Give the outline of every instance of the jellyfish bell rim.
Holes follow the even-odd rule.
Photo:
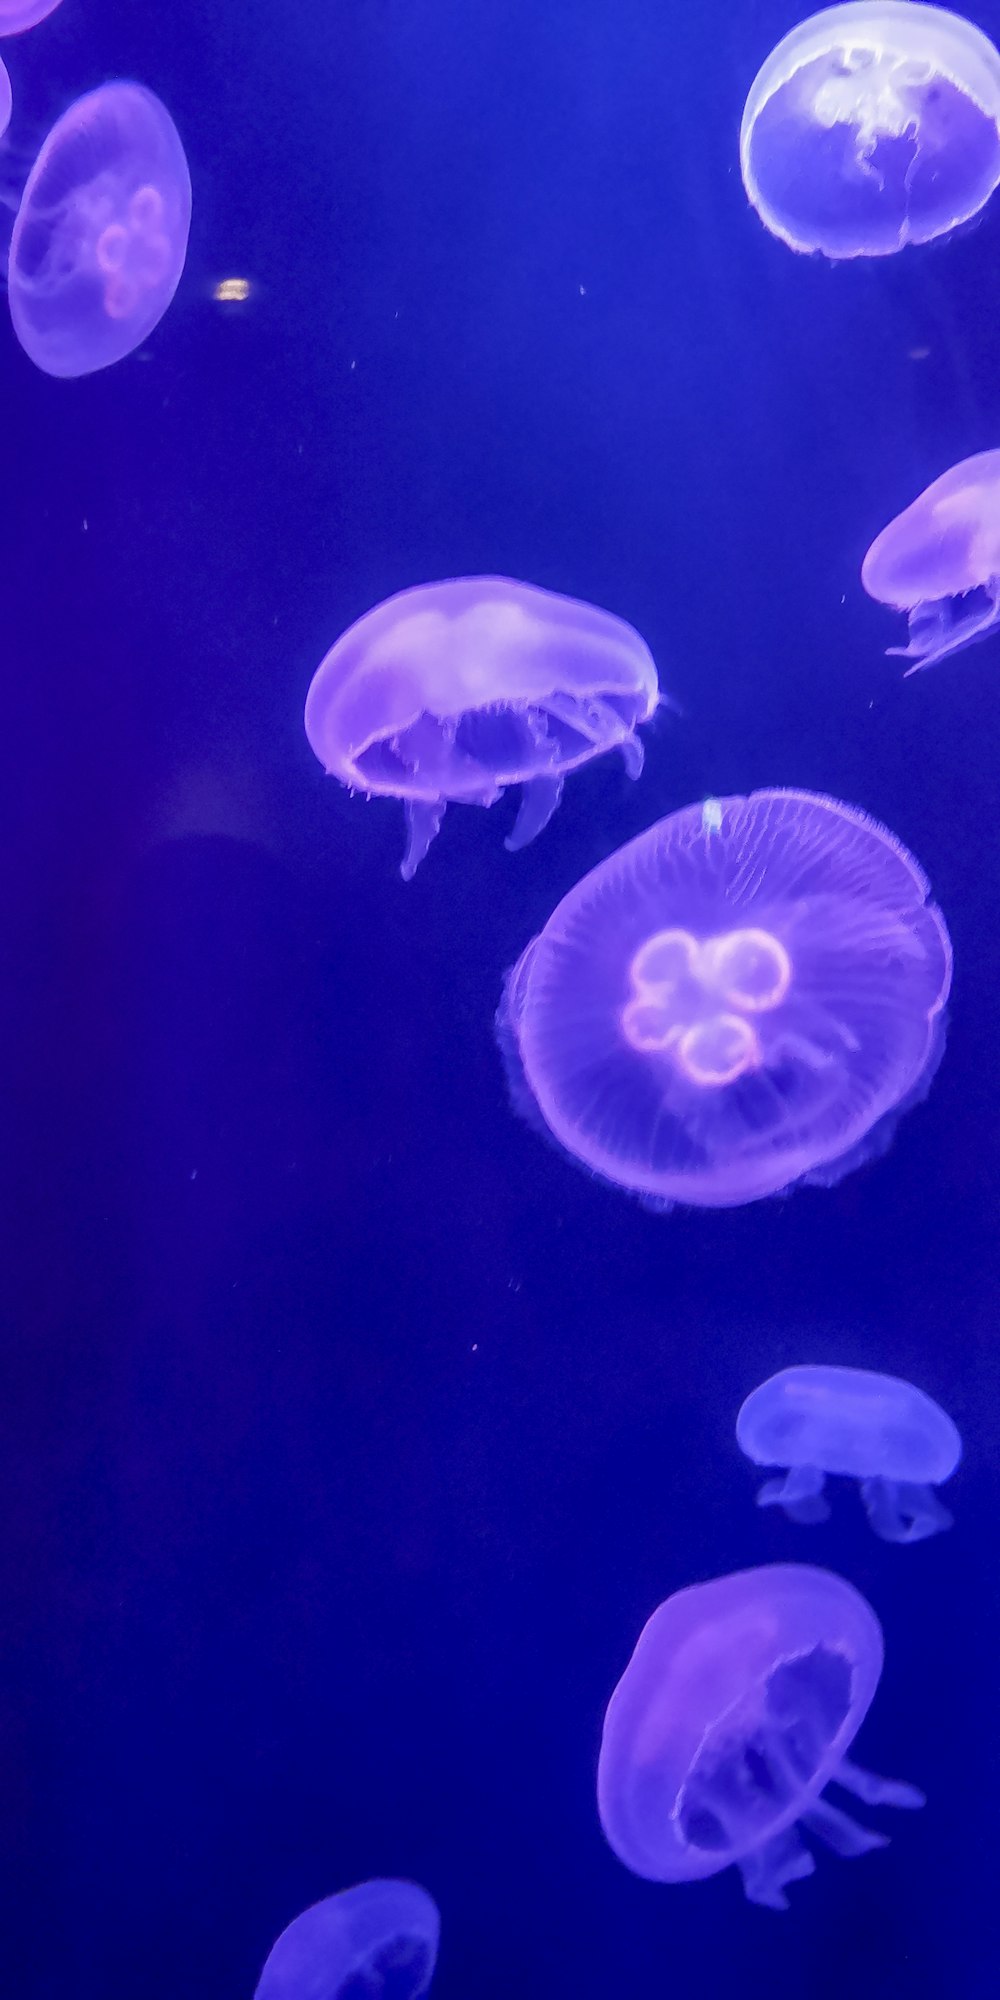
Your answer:
[[[430,1976],[434,1971],[440,1946],[440,1911],[429,1891],[410,1878],[374,1877],[343,1888],[299,1911],[283,1928],[271,1946],[258,1977],[253,2000],[270,2000],[269,1988],[275,1978],[281,1982],[274,2000],[286,1993],[287,1968],[280,1964],[289,1947],[311,1927],[320,1931],[327,1924],[341,1928],[344,1944],[356,1953],[360,1963],[365,1949],[376,1948],[381,1940],[376,1919],[379,1905],[386,1901],[398,1908],[408,1906],[409,1931],[403,1933],[428,1944],[431,1957]],[[399,1916],[385,1930],[385,1941],[401,1932]]]
[[[1000,182],[1000,163],[991,189],[974,207],[955,216],[945,227],[935,228],[928,238],[912,232],[905,217],[899,244],[837,251],[801,239],[775,214],[756,181],[750,157],[756,120],[768,102],[808,64],[837,48],[839,40],[823,40],[823,25],[851,28],[853,23],[871,30],[874,20],[894,32],[878,45],[882,51],[926,58],[920,36],[933,29],[939,51],[946,46],[952,64],[938,66],[936,74],[950,81],[994,121],[1000,143],[1000,51],[981,28],[952,10],[928,4],[923,0],[844,0],[844,4],[822,8],[794,25],[773,47],[750,84],[741,121],[739,149],[742,180],[748,200],[769,232],[798,254],[818,254],[837,262],[895,254],[901,248],[945,235],[980,212]],[[955,53],[961,56],[963,66],[955,68]]]
[[[54,379],[73,380],[100,373],[129,356],[153,334],[173,302],[184,272],[189,242],[193,197],[189,163],[178,127],[166,103],[148,86],[132,78],[112,78],[75,97],[48,128],[28,173],[13,223],[8,256],[8,298],[11,320],[20,346],[34,365]],[[98,99],[140,105],[157,137],[157,148],[165,144],[181,195],[178,216],[182,229],[182,245],[164,271],[162,283],[155,288],[157,310],[139,335],[84,366],[48,351],[42,359],[42,342],[37,341],[21,295],[22,284],[18,272],[18,248],[29,219],[33,196],[51,161],[58,142]],[[145,174],[139,182],[140,188],[149,179]]]
[[[27,6],[24,15],[12,24],[4,15],[0,8],[0,39],[12,38],[21,34],[40,24],[54,12],[61,3],[61,0],[34,0],[34,4]]]
[[[780,1369],[750,1391],[739,1408],[736,1421],[736,1441],[747,1460],[760,1467],[788,1469],[801,1464],[817,1462],[813,1456],[776,1456],[754,1443],[753,1433],[766,1393],[781,1385],[791,1389],[805,1372],[832,1378],[832,1387],[840,1386],[849,1396],[853,1378],[861,1377],[869,1383],[874,1393],[877,1384],[887,1393],[903,1391],[915,1418],[918,1413],[925,1419],[925,1433],[932,1441],[935,1469],[918,1472],[910,1465],[893,1468],[870,1466],[864,1472],[847,1463],[835,1464],[826,1454],[818,1469],[831,1475],[852,1478],[877,1476],[936,1486],[946,1484],[961,1464],[963,1449],[962,1437],[952,1417],[929,1392],[909,1380],[879,1371],[839,1364],[803,1363]],[[855,1385],[855,1401],[862,1422],[869,1411],[872,1430],[878,1421],[872,1404],[865,1403],[863,1390]]]
[[[658,1605],[645,1621],[609,1699],[604,1716],[597,1774],[598,1813],[604,1834],[618,1859],[641,1879],[664,1882],[704,1879],[721,1872],[795,1824],[835,1775],[837,1767],[862,1726],[878,1687],[884,1663],[884,1636],[876,1612],[857,1587],[835,1571],[814,1564],[776,1563],[759,1565],[682,1587]],[[815,1771],[766,1827],[724,1849],[698,1849],[682,1839],[675,1816],[686,1779],[708,1733],[784,1661],[799,1658],[821,1645],[846,1654],[851,1672],[850,1702],[845,1718],[826,1745]],[[714,1652],[695,1638],[706,1617],[712,1626],[736,1625],[740,1638],[735,1675],[709,1725],[680,1727],[668,1754],[683,1761],[683,1775],[658,1825],[669,1820],[675,1847],[652,1853],[634,1824],[632,1787],[615,1782],[612,1764],[634,1770],[636,1741],[665,1735],[670,1715],[684,1714],[684,1693],[718,1661],[725,1681],[726,1647],[724,1632]],[[761,1657],[769,1628],[780,1615],[806,1609],[809,1604],[838,1608],[838,1620],[815,1615],[813,1633],[788,1653],[777,1652],[765,1668]],[[766,1592],[770,1608],[759,1607],[759,1646],[746,1622],[756,1594]],[[668,1647],[671,1685],[661,1660]],[[718,1612],[705,1599],[722,1601]],[[650,1753],[646,1764],[655,1767],[657,1757]]]
[[[336,722],[348,713],[350,696],[374,671],[364,653],[352,658],[351,645],[376,643],[382,629],[389,630],[404,607],[406,617],[416,616],[425,605],[441,612],[440,593],[455,593],[452,621],[512,592],[540,614],[569,626],[575,613],[600,626],[608,641],[608,657],[629,650],[629,672],[592,681],[587,692],[597,698],[635,696],[637,715],[601,744],[584,744],[577,753],[556,758],[546,769],[554,776],[566,776],[590,763],[595,757],[629,742],[669,699],[660,688],[657,666],[647,643],[630,621],[590,601],[497,572],[444,577],[399,588],[358,615],[332,642],[311,677],[304,704],[304,727],[311,749],[324,770],[352,790],[375,796],[434,803],[443,797],[439,785],[407,774],[385,779],[360,767],[358,760],[430,714],[443,723],[495,707],[498,699],[486,683],[475,699],[467,688],[460,702],[434,705],[425,700],[415,681],[408,711],[383,728],[359,732],[348,754],[330,746]],[[524,783],[537,774],[536,769],[517,765],[497,771],[487,796],[480,784],[445,794],[449,803],[493,804],[507,786]],[[554,681],[547,693],[570,692]],[[530,696],[514,691],[511,706]]]
[[[919,1087],[925,1075],[931,1080],[937,1066],[932,1057],[951,986],[953,953],[948,931],[922,866],[896,835],[864,810],[824,794],[793,787],[774,787],[718,799],[720,822],[705,827],[701,804],[692,804],[662,817],[596,864],[566,892],[506,976],[496,1029],[515,1106],[575,1161],[605,1181],[661,1210],[678,1205],[721,1210],[780,1195],[845,1161],[844,1172],[863,1162],[857,1155],[885,1120],[897,1117],[923,1094]],[[707,1186],[675,1169],[622,1173],[627,1162],[589,1138],[560,1107],[560,1091],[532,1050],[528,1013],[533,978],[546,976],[539,968],[544,947],[556,950],[605,885],[653,843],[667,825],[686,817],[699,840],[715,842],[724,835],[728,816],[767,801],[819,808],[875,837],[896,862],[905,868],[921,906],[934,923],[941,948],[944,981],[927,1018],[925,1061],[906,1089],[872,1111],[866,1124],[846,1138],[842,1133],[804,1167],[776,1177],[774,1157],[762,1156],[754,1174],[738,1161],[736,1182],[722,1183],[718,1169]]]

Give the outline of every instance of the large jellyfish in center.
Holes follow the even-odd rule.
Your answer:
[[[947,10],[909,0],[851,0],[808,17],[783,38],[765,62],[750,89],[741,127],[741,166],[747,195],[769,230],[796,251],[823,253],[832,259],[882,255],[941,236],[978,213],[1000,182],[1000,53],[977,27]]]
[[[516,1106],[593,1172],[640,1195],[651,1205],[733,1206],[812,1180],[828,1185],[886,1144],[897,1115],[927,1090],[941,1049],[952,958],[947,931],[918,864],[892,835],[855,809],[815,794],[767,791],[687,808],[661,821],[600,864],[568,893],[508,977],[497,1025]]]
[[[922,1807],[923,1796],[914,1786],[882,1778],[854,1764],[846,1755],[873,1699],[883,1664],[882,1633],[873,1609],[851,1585],[829,1571],[798,1565],[775,1565],[745,1571],[680,1590],[651,1614],[607,1709],[598,1768],[598,1806],[605,1835],[620,1860],[640,1877],[669,1883],[701,1879],[736,1864],[749,1900],[783,1911],[787,1884],[813,1873],[815,1863],[796,1831],[798,1825],[843,1857],[856,1856],[886,1844],[885,1836],[870,1831],[820,1794],[831,1781],[870,1806]]]
[[[862,564],[862,584],[871,597],[908,615],[908,645],[887,649],[891,655],[912,660],[911,673],[935,663],[989,635],[1000,625],[1000,450],[993,449],[964,459],[934,481],[876,537]]]
[[[629,776],[639,777],[644,757],[636,727],[650,719],[660,700],[656,670],[648,648],[631,626],[602,609],[506,578],[472,577],[409,588],[372,609],[344,633],[323,660],[309,688],[304,719],[309,742],[324,768],[353,790],[401,798],[407,807],[408,841],[401,872],[409,881],[435,836],[449,801],[490,807],[508,786],[521,785],[521,803],[507,849],[521,849],[544,828],[559,803],[565,776],[608,749],[619,748]]]
[[[180,138],[164,105],[149,91],[136,83],[116,82],[102,86],[71,105],[47,136],[28,178],[14,224],[8,272],[10,314],[20,343],[39,368],[56,377],[80,377],[116,362],[139,346],[161,319],[175,293],[185,261],[191,210],[190,178]]]
[[[423,2000],[430,1987],[438,1952],[440,1921],[436,1905],[425,1890],[412,1882],[384,1879],[365,1882],[316,1904],[297,1917],[278,1938],[265,1964],[255,1994],[255,2000]]]

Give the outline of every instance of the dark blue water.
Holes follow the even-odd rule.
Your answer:
[[[111,75],[139,76],[170,104],[191,159],[196,218],[182,291],[145,353],[84,382],[45,379],[1,329],[5,444],[0,917],[2,1188],[0,1943],[3,1993],[30,2000],[248,2000],[272,1938],[306,1904],[368,1874],[410,1874],[433,1891],[444,1921],[436,2000],[644,1995],[983,2000],[997,1991],[996,1837],[1000,1348],[1000,646],[994,642],[906,684],[880,650],[901,632],[859,589],[858,566],[876,530],[947,464],[1000,441],[1000,204],[958,242],[858,269],[794,259],[747,211],[735,146],[744,94],[763,55],[796,16],[784,0],[352,0],[176,0],[169,8],[73,0],[8,52],[25,154],[73,95]],[[652,1217],[542,1145],[509,1111],[490,1025],[504,971],[571,883],[627,836],[691,799],[772,784],[812,787],[861,805],[893,829],[927,868],[956,945],[951,1041],[927,1104],[905,1119],[890,1156],[837,1186],[731,1212]],[[745,1905],[734,1873],[673,1891],[633,1879],[604,1845],[593,1802],[602,1709],[649,1611],[678,1586],[738,1567],[786,1558],[828,1563],[863,1589],[885,1625],[887,1667],[857,1755],[929,1793],[881,1855],[820,1863],[783,1918]],[[611,758],[574,779],[552,828],[519,857],[502,851],[514,806],[453,812],[412,886],[400,884],[401,814],[324,781],[300,727],[306,684],[335,634],[376,600],[412,582],[488,569],[605,604],[643,631],[684,714],[657,724],[639,786]],[[824,1530],[758,1512],[732,1430],[742,1396],[774,1368],[801,1360],[859,1363],[914,1377],[952,1412],[966,1439],[952,1533],[907,1550],[878,1543],[846,1488]],[[252,281],[243,308],[212,300],[227,275]]]

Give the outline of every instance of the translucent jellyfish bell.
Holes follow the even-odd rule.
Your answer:
[[[989,635],[1000,623],[1000,449],[969,456],[933,482],[877,536],[862,563],[863,588],[876,600],[908,614],[908,645],[888,649],[890,654],[913,661],[911,673],[935,663]]]
[[[440,1921],[436,1905],[424,1889],[410,1882],[376,1879],[345,1890],[306,1910],[280,1935],[264,1965],[254,2000],[423,2000],[429,1989],[438,1953]]]
[[[49,16],[61,4],[61,0],[0,0],[0,37],[17,34],[36,25]]]
[[[791,1519],[808,1525],[827,1519],[830,1511],[822,1490],[826,1473],[857,1479],[872,1527],[884,1540],[913,1543],[952,1525],[952,1518],[932,1490],[951,1476],[961,1459],[961,1438],[952,1420],[929,1395],[905,1380],[861,1369],[802,1365],[781,1371],[752,1392],[738,1413],[736,1433],[741,1450],[757,1465],[787,1467],[786,1477],[767,1481],[757,1494],[758,1505],[779,1505]]]
[[[522,786],[520,809],[507,849],[523,848],[547,824],[561,798],[564,776],[609,749],[619,748],[630,777],[639,777],[644,757],[636,728],[651,717],[660,699],[656,670],[648,649],[633,628],[606,611],[523,583],[497,577],[473,577],[425,585],[401,592],[368,612],[337,641],[319,667],[308,692],[304,721],[310,744],[325,769],[353,790],[400,798],[406,803],[408,842],[401,872],[408,881],[427,852],[450,801],[490,807],[510,785]]]
[[[793,29],[773,50],[751,86],[741,127],[741,166],[747,196],[769,230],[796,251],[822,253],[833,259],[882,255],[941,236],[978,213],[1000,182],[1000,53],[979,29],[950,11],[909,0],[851,0],[813,15]]]
[[[516,1106],[586,1167],[656,1205],[735,1206],[810,1180],[828,1185],[886,1145],[898,1115],[928,1089],[941,1049],[952,958],[947,931],[918,864],[891,834],[853,808],[807,792],[771,791],[693,806],[664,819],[604,861],[569,892],[509,975],[496,1026]]]
[[[874,1696],[884,1662],[881,1628],[869,1604],[850,1584],[826,1570],[796,1565],[776,1565],[744,1571],[679,1591],[653,1612],[607,1708],[598,1767],[598,1806],[604,1833],[621,1862],[642,1878],[671,1883],[701,1879],[736,1864],[749,1900],[783,1911],[787,1884],[813,1873],[815,1863],[796,1831],[799,1826],[843,1857],[855,1856],[886,1844],[885,1836],[869,1831],[820,1794],[832,1782],[869,1805],[922,1806],[925,1798],[914,1786],[878,1777],[851,1762],[846,1755]]]
[[[48,134],[27,181],[13,228],[8,275],[11,316],[19,342],[39,368],[56,377],[79,377],[114,363],[137,348],[158,323],[174,296],[185,261],[191,210],[191,186],[184,152],[173,121],[159,99],[137,83],[109,83],[73,103]]]
[[[0,138],[5,133],[9,124],[12,110],[12,93],[9,75],[4,64],[0,59]]]

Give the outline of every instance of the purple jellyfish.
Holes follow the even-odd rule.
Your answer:
[[[961,1438],[953,1421],[928,1394],[902,1379],[848,1367],[800,1365],[781,1371],[752,1392],[739,1411],[735,1432],[741,1449],[757,1465],[787,1467],[785,1477],[767,1481],[756,1496],[759,1506],[780,1505],[791,1520],[808,1525],[828,1519],[830,1508],[822,1492],[827,1473],[857,1479],[872,1528],[886,1541],[913,1543],[952,1525],[952,1518],[932,1489],[952,1476],[962,1456]]]
[[[966,458],[933,482],[876,537],[864,560],[861,571],[863,587],[875,600],[908,614],[908,645],[888,649],[889,654],[914,661],[909,674],[935,663],[989,635],[1000,623],[1000,450],[990,450]]]
[[[437,833],[448,802],[491,806],[509,785],[522,785],[521,803],[507,849],[521,849],[545,827],[559,803],[565,775],[612,748],[620,748],[629,777],[639,777],[644,757],[636,727],[651,718],[660,698],[654,661],[640,636],[625,622],[588,604],[505,578],[474,577],[418,586],[395,595],[364,615],[339,638],[316,671],[306,700],[305,730],[323,768],[351,789],[404,800],[409,838],[400,873],[409,881]]]
[[[422,2000],[429,1990],[438,1952],[440,1923],[437,1907],[424,1889],[407,1881],[373,1880],[345,1890],[306,1910],[282,1932],[266,1961],[255,1994],[255,2000],[363,2000]]]
[[[116,362],[139,346],[161,319],[175,293],[185,260],[191,209],[191,186],[186,160],[176,128],[161,101],[138,83],[109,83],[78,100],[63,114],[47,137],[29,175],[13,229],[9,265],[10,310],[18,340],[39,368],[56,377],[78,377]]]
[[[0,59],[0,138],[5,133],[9,124],[12,110],[12,93],[9,75],[4,64]]]
[[[0,37],[15,35],[36,25],[46,18],[61,4],[61,0],[0,0]]]
[[[496,1026],[516,1106],[594,1173],[638,1194],[650,1205],[734,1206],[810,1181],[827,1186],[887,1145],[897,1116],[927,1091],[943,1045],[943,1009],[949,991],[952,955],[945,925],[918,865],[894,837],[856,809],[816,795],[780,789],[689,807],[659,822],[600,864],[567,894],[509,975]]]
[[[888,1843],[820,1795],[830,1781],[870,1805],[923,1806],[924,1796],[911,1785],[883,1779],[855,1765],[846,1755],[874,1696],[884,1662],[881,1628],[869,1604],[850,1584],[826,1570],[798,1565],[773,1565],[745,1571],[680,1590],[658,1607],[646,1624],[607,1708],[598,1768],[598,1806],[604,1833],[620,1861],[642,1878],[665,1882],[695,1881],[737,1864],[748,1900],[779,1910],[787,1908],[785,1887],[813,1872],[815,1863],[796,1832],[797,1823],[842,1856],[857,1856]]]
[[[773,50],[752,84],[741,125],[741,166],[747,196],[769,230],[796,251],[821,253],[832,259],[882,255],[944,235],[979,212],[1000,182],[1000,55],[982,31],[948,10],[907,0],[851,0],[813,15],[794,28]]]

